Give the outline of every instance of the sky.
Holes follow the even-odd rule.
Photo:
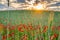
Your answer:
[[[10,1],[17,1],[17,2],[24,3],[25,2],[25,0],[10,0]],[[48,4],[50,1],[53,1],[53,0],[42,0],[42,3],[43,1],[48,1]],[[2,1],[6,1],[6,0],[2,0]],[[31,1],[31,0],[28,0],[28,1]],[[1,1],[1,0],[0,0]],[[38,0],[37,0],[38,1]],[[40,1],[41,1],[41,0]]]
[[[17,2],[25,2],[25,0],[17,0]]]
[[[16,1],[21,3],[24,3],[25,2],[25,0],[10,0],[10,1]],[[43,0],[43,1],[52,1],[52,0]],[[2,8],[3,5],[0,4],[0,8]],[[3,0],[4,2],[6,2],[6,0]],[[56,6],[57,4],[52,4]],[[59,3],[58,5],[60,6],[60,2]],[[60,0],[59,1],[60,1]],[[0,1],[1,2],[1,1]],[[5,5],[4,5],[5,6]],[[51,5],[50,6],[51,6]]]

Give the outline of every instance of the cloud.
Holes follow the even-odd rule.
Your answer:
[[[22,3],[26,1],[24,0],[17,0],[17,2],[22,2]]]

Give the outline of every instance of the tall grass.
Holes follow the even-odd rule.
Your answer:
[[[0,11],[0,40],[60,40],[60,35],[59,37],[60,34],[59,30],[60,32],[60,12],[52,11],[42,11],[28,10],[15,10],[13,11]]]

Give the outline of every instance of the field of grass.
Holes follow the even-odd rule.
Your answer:
[[[12,10],[8,11],[0,11],[0,40],[60,40],[60,12],[56,11],[44,11],[38,10],[40,11],[34,10]]]

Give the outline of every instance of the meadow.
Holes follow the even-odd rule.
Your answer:
[[[50,11],[36,10],[11,10],[7,11],[0,11],[0,40],[60,40],[60,12],[56,11]]]

